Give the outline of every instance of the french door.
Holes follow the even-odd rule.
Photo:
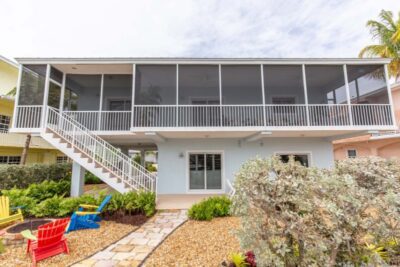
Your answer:
[[[189,153],[189,190],[222,190],[222,153]]]

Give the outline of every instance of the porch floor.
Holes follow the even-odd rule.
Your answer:
[[[157,204],[156,208],[159,210],[172,209],[189,209],[193,204],[198,202],[205,198],[213,196],[224,195],[222,194],[161,194],[157,196]]]

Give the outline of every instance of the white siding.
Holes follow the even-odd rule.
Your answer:
[[[261,141],[251,142],[240,142],[236,139],[193,139],[167,140],[167,142],[158,144],[159,154],[159,158],[158,165],[159,169],[158,194],[183,194],[187,193],[187,172],[188,166],[187,151],[223,151],[223,172],[226,178],[233,181],[234,177],[234,173],[238,171],[242,163],[257,156],[266,157],[273,155],[276,152],[306,152],[311,153],[311,165],[319,167],[328,168],[334,165],[333,151],[331,143],[322,138],[266,138]]]

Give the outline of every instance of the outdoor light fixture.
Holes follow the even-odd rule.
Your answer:
[[[182,152],[179,153],[179,158],[184,158],[184,153]]]

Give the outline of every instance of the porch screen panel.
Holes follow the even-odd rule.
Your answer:
[[[392,117],[391,108],[389,104],[389,99],[385,77],[385,73],[383,65],[347,65],[347,70],[350,95],[350,100],[352,104],[352,109],[353,123],[356,125],[392,125]]]
[[[102,112],[100,120],[101,122],[100,126],[100,130],[111,131],[126,131],[130,129],[131,113],[132,85],[132,75],[116,74],[104,75],[103,94],[102,111],[112,111],[110,112]]]
[[[176,104],[176,65],[136,65],[135,90],[135,105],[172,105]]]
[[[97,130],[99,127],[99,110],[100,102],[101,80],[101,75],[68,74],[67,73],[66,80],[66,84],[64,104],[64,110],[87,111],[85,112],[74,113],[74,119],[75,119],[86,127],[91,130]]]
[[[66,79],[66,90],[71,92],[70,95],[75,97],[65,100],[68,101],[72,101],[71,105],[68,105],[64,107],[67,111],[69,106],[76,106],[76,109],[80,111],[99,111],[100,95],[101,79],[101,75],[70,74],[67,74]]]
[[[216,65],[179,65],[179,105],[219,105],[220,98],[219,95],[219,67]]]
[[[267,126],[307,126],[307,111],[305,105],[305,100],[303,79],[302,66],[300,65],[264,65],[263,68],[264,80],[265,102],[267,105],[265,109],[266,118],[265,119]]]
[[[347,65],[347,69],[351,103],[362,104],[389,104],[388,92],[387,90],[384,71],[384,67],[381,65]]]
[[[23,69],[21,79],[21,83],[20,87],[18,105],[43,105],[44,95],[44,90],[46,71],[46,65],[23,65]]]
[[[307,88],[309,107],[310,124],[313,126],[345,126],[350,124],[349,112],[347,104],[347,98],[345,80],[344,76],[343,65],[305,65],[306,74]]]
[[[261,76],[260,65],[221,65],[222,87],[222,104],[263,104],[262,97]]]
[[[305,104],[304,89],[303,82],[302,69],[302,65],[263,65],[264,80],[265,100],[265,104]]]
[[[58,109],[59,107],[60,100],[61,96],[61,86],[55,83],[51,82],[50,81],[48,100],[48,105],[50,106]]]

